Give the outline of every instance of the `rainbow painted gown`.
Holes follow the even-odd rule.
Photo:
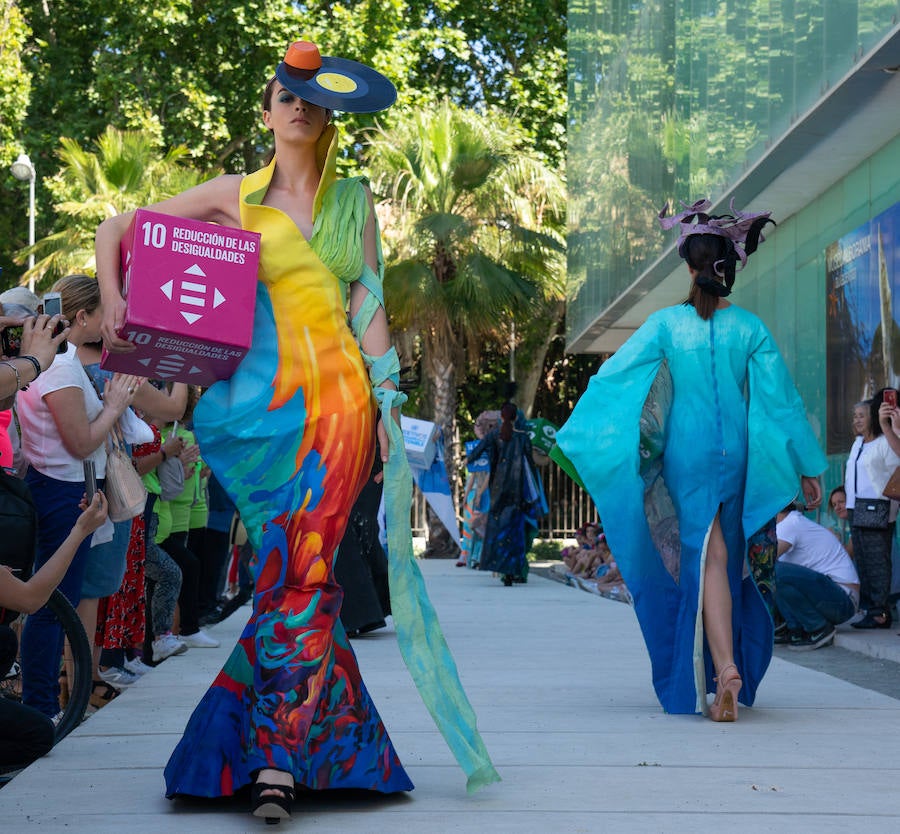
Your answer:
[[[252,348],[232,378],[210,387],[195,412],[195,428],[204,457],[236,503],[256,552],[254,610],[237,646],[193,714],[165,770],[167,795],[226,796],[251,783],[258,768],[275,768],[292,772],[297,783],[313,789],[356,788],[393,792],[413,789],[361,679],[357,662],[339,620],[342,592],[333,575],[333,560],[353,504],[372,467],[375,404],[367,372],[346,318],[346,286],[362,274],[362,233],[369,210],[361,182],[324,176],[316,200],[314,233],[308,244],[287,214],[261,204],[275,167],[274,163],[244,179],[241,190],[242,227],[263,233]]]

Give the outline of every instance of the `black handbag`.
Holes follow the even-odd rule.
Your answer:
[[[851,526],[870,529],[887,529],[889,523],[890,501],[885,499],[865,499],[857,497],[855,506],[852,511],[852,517]]]
[[[870,529],[888,529],[891,500],[876,498],[867,499],[856,496],[855,506],[852,510],[851,527],[856,527]],[[856,489],[858,462],[863,450],[862,444],[854,463],[854,494]]]

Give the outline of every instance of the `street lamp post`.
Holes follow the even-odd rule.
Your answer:
[[[28,154],[21,154],[16,161],[12,164],[10,169],[12,174],[17,180],[29,182],[29,246],[33,248],[35,241],[35,192],[36,170]],[[34,255],[32,251],[28,259],[28,269],[32,270],[34,266]],[[34,293],[34,277],[32,274],[29,278],[29,290]]]

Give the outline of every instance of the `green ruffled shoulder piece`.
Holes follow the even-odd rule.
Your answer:
[[[377,264],[377,273],[365,262],[364,234],[370,211],[365,187],[369,181],[363,177],[354,177],[334,181],[321,197],[321,211],[317,214],[310,244],[320,259],[340,280],[343,299],[346,303],[347,287],[353,281],[360,281],[369,291],[350,324],[358,342],[369,325],[378,307],[384,305],[383,279],[384,264],[377,219],[375,233]],[[363,354],[370,365],[376,358]]]
[[[364,187],[367,181],[362,176],[336,180],[322,196],[322,209],[315,218],[310,244],[321,261],[345,284],[358,280],[365,266],[363,236],[369,212],[368,202]]]

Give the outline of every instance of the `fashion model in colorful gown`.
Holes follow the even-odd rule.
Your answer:
[[[167,795],[226,796],[253,781],[255,772],[266,767],[291,772],[298,784],[313,788],[364,788],[389,793],[413,788],[362,681],[354,654],[339,620],[342,592],[333,574],[333,559],[355,499],[371,471],[376,407],[369,378],[346,316],[347,285],[368,271],[361,246],[369,206],[360,180],[334,180],[334,144],[333,140],[317,196],[314,232],[308,242],[288,215],[262,204],[276,162],[244,179],[241,189],[242,227],[263,233],[252,348],[231,380],[218,382],[205,394],[195,413],[195,427],[205,459],[236,504],[256,552],[254,611],[235,649],[194,713],[166,769]]]

